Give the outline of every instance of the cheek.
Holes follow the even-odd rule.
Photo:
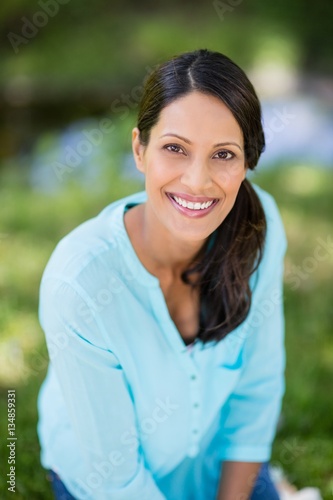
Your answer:
[[[220,169],[217,174],[218,183],[225,189],[232,191],[238,191],[239,187],[245,176],[245,169],[242,162],[237,164],[229,165],[224,168]]]
[[[169,182],[179,175],[179,170],[175,164],[171,164],[163,155],[156,155],[148,160],[146,164],[146,180],[151,184],[153,184],[157,187]]]
[[[145,183],[146,189],[149,193],[150,197],[156,197],[157,194],[165,184],[167,184],[170,177],[167,173],[168,171],[164,166],[162,162],[157,158],[152,158],[147,161],[145,171]]]

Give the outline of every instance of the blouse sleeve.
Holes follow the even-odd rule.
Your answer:
[[[72,286],[59,279],[49,278],[42,283],[40,301],[40,321],[45,334],[50,356],[63,396],[70,423],[75,432],[84,468],[84,480],[91,479],[88,498],[99,500],[109,499],[124,500],[131,498],[148,498],[154,500],[165,500],[145,463],[138,438],[134,408],[130,390],[123,370],[116,355],[105,347],[100,330],[104,327],[98,324],[98,317],[87,313],[89,306]],[[129,442],[128,435],[133,436]]]
[[[234,337],[230,335],[230,342],[240,342],[245,339],[242,352],[243,360],[243,368],[239,379],[221,414],[221,436],[222,434],[221,460],[260,462],[269,460],[285,387],[284,377],[285,361],[284,333],[283,290],[283,271],[284,257],[287,246],[286,238],[281,219],[274,201],[270,199],[273,215],[268,218],[268,230],[265,256],[258,270],[258,285],[253,295],[253,301],[249,316]]]

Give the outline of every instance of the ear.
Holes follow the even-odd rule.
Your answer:
[[[140,172],[145,173],[144,161],[144,156],[145,146],[142,145],[140,141],[140,134],[139,130],[136,126],[132,131],[132,147],[134,158],[136,165],[137,168]]]

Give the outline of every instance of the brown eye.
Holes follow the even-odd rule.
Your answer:
[[[230,160],[234,158],[235,156],[235,154],[230,151],[226,150],[223,150],[216,153],[215,157],[222,160]]]
[[[173,153],[183,153],[183,151],[180,146],[179,146],[175,144],[170,144],[165,146],[164,147],[164,148]]]

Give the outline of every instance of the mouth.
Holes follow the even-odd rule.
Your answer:
[[[186,199],[177,195],[170,193],[166,193],[167,196],[172,203],[174,207],[178,209],[182,213],[189,216],[195,217],[199,216],[203,216],[210,212],[215,206],[219,202],[219,198],[197,198],[185,196],[192,199]]]

